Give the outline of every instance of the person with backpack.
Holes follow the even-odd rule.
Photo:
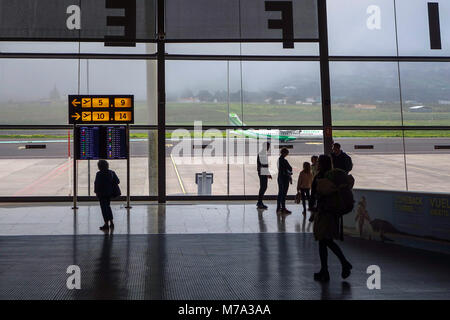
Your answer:
[[[100,230],[105,231],[115,228],[114,227],[112,210],[110,204],[111,198],[115,198],[120,196],[120,190],[119,186],[120,181],[115,172],[109,169],[109,163],[105,160],[99,160],[97,165],[99,170],[96,175],[94,186],[94,190],[99,200],[102,214],[104,221],[104,225],[99,228]]]
[[[332,149],[332,154],[331,154],[333,162],[333,167],[341,169],[348,173],[352,170],[353,166],[352,160],[350,156],[341,149],[341,145],[338,143],[334,143]]]
[[[340,222],[341,216],[349,210],[346,206],[349,201],[342,199],[338,186],[346,184],[340,182],[346,182],[348,175],[343,171],[339,169],[332,170],[332,159],[327,155],[320,155],[318,161],[318,173],[315,177],[312,184],[311,195],[315,213],[313,231],[315,239],[319,242],[319,253],[321,265],[320,271],[314,274],[314,280],[324,282],[329,281],[328,262],[328,248],[337,256],[342,266],[341,277],[345,279],[350,276],[352,266],[334,240],[341,238]]]

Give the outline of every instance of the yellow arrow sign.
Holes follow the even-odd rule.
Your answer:
[[[75,113],[75,115],[70,116],[73,118],[75,118],[76,122],[80,117],[81,116],[77,113]]]
[[[75,99],[72,101],[72,105],[75,107],[81,103],[80,101],[77,101],[77,99]]]

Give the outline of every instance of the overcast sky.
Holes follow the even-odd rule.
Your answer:
[[[122,93],[135,94],[138,100],[146,98],[146,61],[132,60],[91,60],[88,67],[86,60],[52,60],[0,59],[0,101],[15,100],[33,100],[47,98],[51,90],[56,87],[62,95],[78,93],[78,73],[80,73],[80,93],[87,93],[87,85],[91,94]],[[241,89],[241,73],[243,90],[254,91],[278,89],[283,85],[294,85],[302,81],[319,81],[319,67],[317,62],[243,62],[233,61],[227,67],[227,61],[169,61],[166,68],[167,88],[168,93],[178,93],[185,89],[189,89],[195,92],[204,89],[212,91],[226,90],[229,82],[231,92]],[[396,43],[393,0],[328,0],[329,41],[331,55],[396,55]],[[397,20],[399,36],[399,55],[450,55],[450,0],[433,0],[440,3],[440,21],[443,50],[429,50],[427,0],[397,0]],[[170,53],[249,54],[262,54],[315,55],[319,53],[317,44],[296,43],[295,49],[283,49],[281,44],[228,44],[168,45],[166,49]],[[0,43],[0,52],[78,52],[78,43]],[[139,45],[135,48],[106,48],[101,44],[81,43],[81,52],[98,52],[143,53],[153,50],[145,45]],[[368,13],[368,8],[375,5],[380,9],[374,19],[374,8]],[[348,68],[339,72],[360,72],[358,68]]]

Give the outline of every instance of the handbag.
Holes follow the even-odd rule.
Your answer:
[[[111,170],[111,183],[112,189],[111,198],[116,198],[120,196],[121,196],[121,191],[119,185],[115,182],[113,173]]]

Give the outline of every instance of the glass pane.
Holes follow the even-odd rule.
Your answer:
[[[447,193],[450,188],[450,183],[448,177],[448,172],[450,172],[450,131],[441,131],[436,130],[432,131],[405,131],[406,141],[405,140],[406,156],[406,162],[408,181],[408,191],[418,191],[443,193]]]
[[[0,52],[26,53],[73,53],[75,54],[79,52],[79,42],[37,42],[39,41],[31,42],[10,42],[2,41],[0,44]]]
[[[78,60],[53,60],[31,59],[0,59],[0,111],[2,115],[0,120],[0,124],[31,125],[45,125],[68,124],[68,116],[67,95],[77,93],[78,79]]]
[[[157,121],[156,114],[156,77],[156,61],[152,60],[81,60],[80,69],[80,94],[129,94],[134,95],[135,107],[135,124],[150,125],[156,125]]]
[[[282,43],[170,43],[166,44],[166,52],[169,54],[179,54],[202,55],[242,55],[259,56],[263,55],[286,56],[299,56],[304,55],[319,56],[319,47],[317,43],[310,43],[296,42],[293,48],[283,48]]]
[[[131,195],[136,196],[149,196],[147,195],[156,196],[157,194],[157,184],[158,186],[157,178],[158,172],[157,149],[157,130],[131,130],[130,135],[130,165]]]
[[[403,141],[401,131],[351,131],[335,130],[333,133],[334,141],[341,144],[341,149],[348,154],[352,158],[353,166],[351,173],[355,179],[355,188],[370,189],[395,190],[406,191],[405,167]]]
[[[266,10],[266,3],[262,0],[233,1],[229,0],[192,0],[188,2],[181,0],[166,0],[165,14],[166,32],[167,39],[215,39],[219,40],[224,39],[238,40],[243,39],[280,39],[282,35],[282,29],[268,28],[268,19],[280,19],[281,10]],[[291,10],[293,18],[292,25],[293,38],[318,39],[317,2],[314,0],[297,0],[292,2]]]
[[[0,130],[0,196],[68,196],[72,194],[72,166],[73,162],[71,156],[73,155],[72,140],[69,148],[70,130]]]
[[[2,17],[0,21],[0,37],[4,38],[37,39],[46,39],[50,40],[69,39],[97,40],[109,36],[125,37],[129,39],[154,40],[156,33],[156,0],[140,0],[119,2],[118,8],[108,8],[109,1],[105,4],[104,0],[79,1],[70,0],[22,0],[18,1],[0,0],[0,10]],[[107,24],[108,17],[119,17],[124,26],[111,26]]]
[[[443,0],[436,0],[432,1],[424,0],[396,0],[399,47],[399,54],[405,56],[448,56],[450,53],[450,21],[448,18],[450,14],[450,5],[449,1]],[[439,39],[441,43],[441,49],[432,49],[432,44],[430,36],[430,24],[428,10],[428,3],[438,3],[439,17],[439,28],[437,33],[440,33]]]
[[[311,56],[319,56],[319,47],[318,43],[312,43],[296,42],[294,44],[294,48],[283,48],[282,43],[242,43],[242,55],[260,56],[263,55],[286,56],[302,56],[306,55]]]
[[[247,125],[322,125],[320,78],[320,66],[318,62],[283,61],[242,61],[243,103],[243,115],[240,120]]]
[[[396,41],[394,11],[394,2],[391,0],[328,0],[327,5],[329,50],[330,55],[377,56],[379,55],[396,56]]]
[[[260,136],[259,140],[253,136],[248,136],[244,138],[247,144],[251,146],[246,154],[245,165],[245,190],[247,195],[258,195],[259,189],[259,177],[257,169],[257,154],[263,152],[265,140],[264,137],[267,133],[273,137],[267,140],[270,144],[270,148],[268,154],[268,161],[269,169],[272,179],[268,181],[268,187],[265,195],[278,195],[277,173],[277,164],[280,149],[284,147],[288,148],[289,154],[286,158],[293,169],[293,184],[289,186],[288,195],[295,195],[297,191],[297,184],[299,175],[303,168],[303,162],[310,162],[313,155],[318,155],[323,154],[322,130],[252,130],[252,133]]]
[[[240,81],[239,62],[215,61],[167,61],[166,66],[166,89],[167,93],[166,116],[166,124],[178,124],[193,125],[195,121],[202,121],[204,125],[206,124],[210,125],[219,124],[223,125],[228,124],[228,109],[235,109],[241,110],[240,103]]]
[[[423,63],[415,62],[400,64],[403,105],[403,112],[404,124],[410,126],[450,126],[450,84],[448,80],[450,77],[450,64],[446,63],[437,63],[429,62]]]
[[[80,42],[80,53],[95,53],[118,54],[152,54],[156,53],[156,43],[138,43],[133,47],[109,46],[105,46],[105,43],[93,42]]]
[[[330,74],[332,106],[332,113],[333,125],[359,125],[378,126],[401,125],[401,110],[399,102],[400,98],[397,63],[385,62],[332,62],[330,65]]]
[[[130,196],[157,196],[157,174],[158,170],[157,163],[157,130],[130,130]],[[94,187],[95,176],[97,171],[97,160],[78,161],[78,180],[79,186],[78,191],[79,195],[86,195],[95,196]],[[109,160],[110,169],[116,171],[120,181],[120,186],[123,196],[126,196],[127,174],[126,160]],[[89,177],[91,185],[89,190],[87,183]],[[91,175],[88,176],[89,170]]]
[[[94,188],[94,184],[97,171],[99,171],[97,164],[98,160],[77,160],[77,177],[78,187],[77,191],[78,196],[95,196]],[[109,165],[109,169],[115,171],[120,181],[119,187],[120,187],[122,195],[126,196],[127,186],[127,181],[126,164],[126,160],[108,160]]]
[[[233,132],[229,132],[228,143],[227,142],[227,132],[215,129],[205,130],[207,131],[198,130],[190,131],[183,129],[179,129],[166,133],[166,171],[167,195],[244,195],[245,191],[244,187],[245,183],[243,162],[244,144]]]
[[[240,55],[240,43],[167,43],[165,48],[168,54],[175,54],[198,55]]]

